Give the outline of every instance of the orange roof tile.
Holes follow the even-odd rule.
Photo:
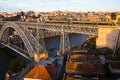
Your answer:
[[[46,66],[37,66],[33,68],[24,78],[24,80],[30,79],[34,79],[33,80],[35,79],[40,80],[51,80],[51,78],[48,72],[45,67]]]
[[[50,66],[45,66],[52,79],[52,80],[56,80],[57,76],[57,68],[53,66],[49,65]]]
[[[40,80],[42,80],[40,79],[45,80],[56,80],[57,72],[57,68],[51,65],[47,65],[49,66],[37,66],[32,69],[24,78],[24,80],[30,79],[35,80],[33,79],[37,80],[35,79]]]
[[[100,60],[98,56],[92,55],[80,54],[72,54],[71,56],[70,54],[70,59],[73,60],[89,60],[87,61],[91,60],[94,60],[99,61]]]
[[[104,74],[103,67],[102,66],[98,64],[84,63],[70,62],[66,62],[66,72],[69,72],[67,73],[72,72],[73,72],[77,73],[75,72],[83,74],[87,74],[91,73],[92,74]]]

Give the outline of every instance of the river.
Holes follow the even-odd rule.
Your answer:
[[[6,48],[4,49],[5,48],[0,48],[0,80],[4,80],[4,76],[6,72],[7,70],[8,72],[8,66],[11,59],[15,58],[15,55],[10,52],[12,51]],[[60,42],[60,36],[55,36],[57,37],[47,38],[46,37],[45,42],[46,50],[47,50],[49,54],[48,53],[49,57],[55,57],[56,55],[56,51],[59,50]],[[76,46],[80,45],[85,42],[85,41],[88,37],[88,35],[74,34],[70,34],[69,39],[70,37],[70,44],[71,46],[75,45]],[[53,50],[50,50],[50,48],[53,48]]]
[[[56,51],[60,49],[60,36],[57,36],[53,38],[46,38],[45,41],[46,50],[48,51],[49,55],[49,57],[53,57],[56,56]],[[85,42],[85,41],[88,37],[88,35],[74,34],[70,34],[69,39],[70,37],[69,42],[70,40],[70,46],[76,46],[80,45]],[[55,49],[51,51],[50,48],[54,48]]]

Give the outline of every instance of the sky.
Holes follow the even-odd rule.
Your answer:
[[[0,0],[0,12],[9,12],[24,11],[30,11],[30,10],[38,12],[37,11],[41,12],[43,11],[47,12],[46,11],[48,12],[49,11],[67,11],[65,10],[70,11],[81,11],[85,12],[90,11],[102,11],[107,12],[120,11],[120,0]]]

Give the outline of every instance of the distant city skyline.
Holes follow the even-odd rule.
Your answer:
[[[0,12],[9,12],[24,11],[28,11],[30,10],[35,11],[39,11],[39,12],[43,11],[47,12],[45,11],[67,11],[65,10],[72,11],[84,11],[82,12],[90,11],[94,11],[98,12],[96,11],[111,12],[120,11],[120,0],[0,0]]]

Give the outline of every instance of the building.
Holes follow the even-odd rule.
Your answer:
[[[56,80],[57,74],[57,68],[53,66],[47,65],[49,66],[45,66],[41,65],[39,66],[35,66],[26,76],[25,74],[24,80]]]
[[[98,26],[98,36],[96,40],[96,44],[97,48],[108,47],[113,50],[115,48],[116,42],[118,40],[116,40],[118,36],[119,28],[118,30],[119,26],[112,26],[106,25],[108,26]]]
[[[116,13],[111,13],[111,15],[107,15],[106,17],[108,22],[120,23],[120,15]]]

